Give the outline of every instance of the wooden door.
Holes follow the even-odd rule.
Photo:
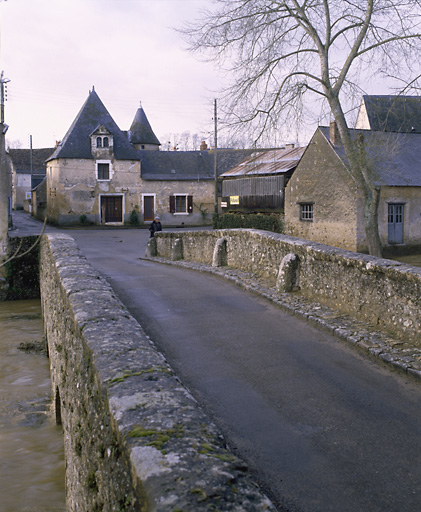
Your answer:
[[[388,204],[388,244],[398,244],[403,243],[403,237],[404,215],[404,204]]]
[[[144,221],[153,221],[154,219],[154,196],[143,196],[143,203]]]
[[[101,201],[101,209],[103,213],[105,223],[112,223],[123,222],[122,213],[122,196],[102,196]]]

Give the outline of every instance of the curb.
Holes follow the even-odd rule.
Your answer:
[[[182,260],[175,261],[159,257],[145,257],[139,259],[157,262],[162,264],[173,265],[197,271],[217,275],[250,292],[255,293],[275,304],[288,313],[304,319],[314,326],[351,345],[381,363],[385,363],[390,367],[416,379],[421,381],[421,349],[412,344],[392,337],[384,332],[376,331],[368,324],[336,311],[322,304],[311,302],[295,293],[279,293],[275,287],[257,275],[229,267],[214,267],[205,264]]]

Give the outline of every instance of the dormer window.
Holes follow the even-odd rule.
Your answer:
[[[109,137],[107,136],[102,137],[98,136],[96,139],[96,147],[99,148],[108,148],[109,146]]]
[[[94,156],[99,157],[105,157],[112,156],[113,146],[113,136],[108,129],[103,126],[104,125],[100,125],[90,134],[91,142],[91,149]]]

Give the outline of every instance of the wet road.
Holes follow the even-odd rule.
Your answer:
[[[402,512],[419,510],[421,496],[421,386],[361,356],[341,342],[286,314],[265,300],[243,291],[216,277],[142,260],[148,233],[142,230],[88,231],[69,231],[93,265],[105,275],[120,297],[166,357],[182,380],[222,430],[231,448],[249,464],[251,472],[281,510],[305,512]]]

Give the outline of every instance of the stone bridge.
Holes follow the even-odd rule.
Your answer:
[[[199,511],[203,510],[244,511],[274,510],[273,506],[248,477],[244,464],[227,449],[218,431],[202,411],[102,276],[90,266],[71,237],[58,233],[43,236],[40,250],[40,285],[44,321],[49,353],[56,419],[63,425],[66,463],[66,480],[68,507],[70,511]],[[147,257],[179,264],[190,264],[206,270],[234,269],[237,277],[242,273],[271,290],[271,298],[281,305],[289,300],[316,302],[330,311],[363,321],[405,348],[404,340],[412,340],[411,349],[421,355],[419,344],[421,269],[288,237],[255,230],[228,230],[224,231],[161,233],[148,243]],[[408,363],[405,370],[421,377],[421,368]]]

